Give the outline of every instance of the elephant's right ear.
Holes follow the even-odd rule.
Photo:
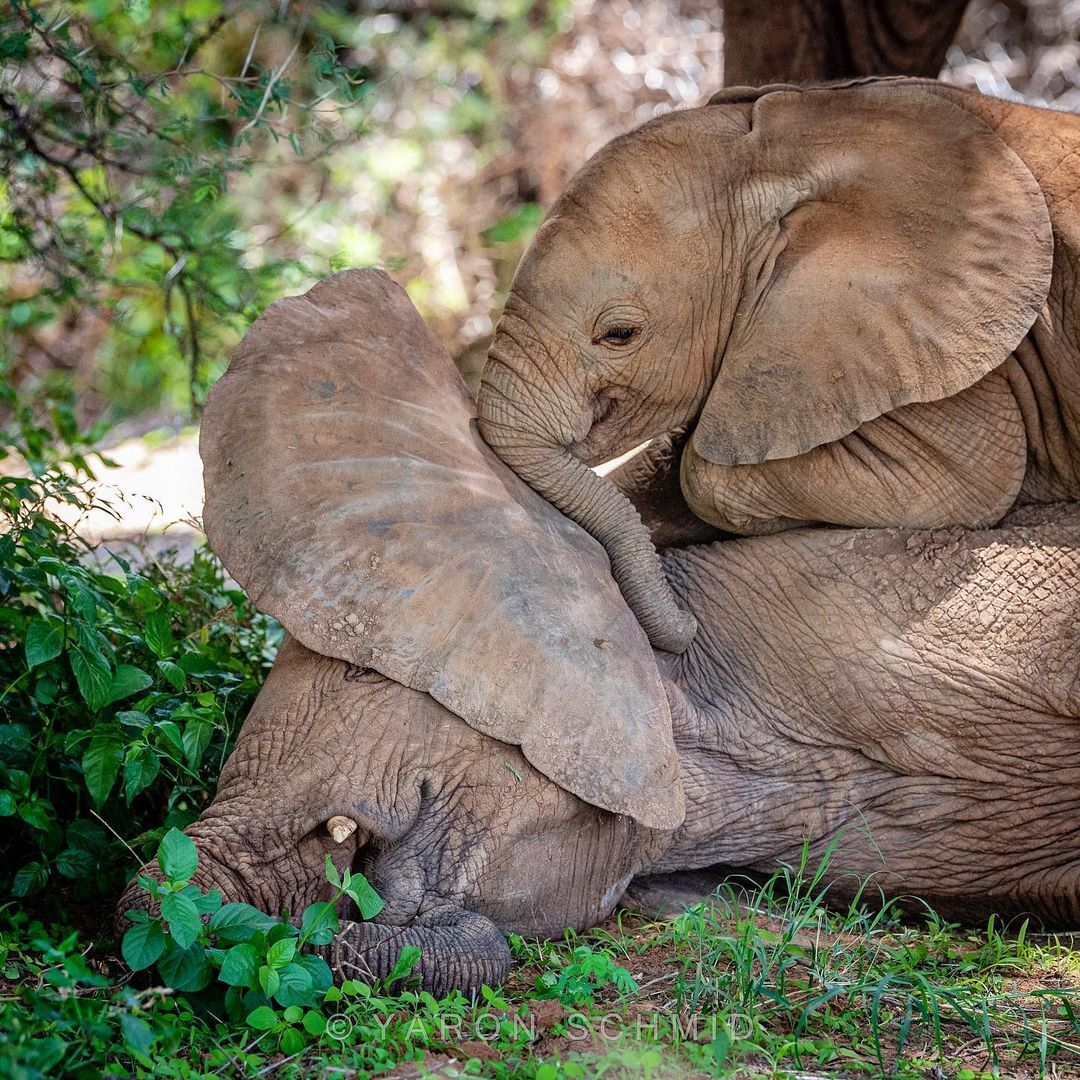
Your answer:
[[[1024,163],[982,119],[936,92],[934,83],[908,80],[856,81],[839,89],[735,88],[716,101],[746,111],[748,131],[737,143],[727,138],[717,160],[732,202],[753,220],[755,250],[748,260],[742,293],[714,383],[692,437],[693,450],[710,462],[731,466],[793,456],[846,436],[863,423],[910,403],[935,401],[962,391],[1005,362],[1032,325],[1048,297],[1054,248],[1047,204],[1037,182]]]
[[[208,400],[201,436],[206,488],[205,527],[215,552],[256,603],[310,650],[361,665],[430,695],[479,731],[520,748],[535,768],[582,799],[655,828],[673,828],[683,820],[684,804],[666,697],[646,637],[618,591],[601,546],[521,482],[484,444],[475,426],[475,410],[448,353],[432,338],[403,291],[379,271],[349,271],[330,278],[305,295],[277,302],[252,326]]]

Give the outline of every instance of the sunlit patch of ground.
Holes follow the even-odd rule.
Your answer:
[[[164,550],[176,550],[182,558],[189,557],[195,545],[203,541],[200,522],[203,500],[202,471],[196,430],[186,429],[176,433],[127,439],[103,451],[105,458],[115,463],[115,467],[94,466],[97,479],[86,486],[94,498],[89,511],[56,502],[51,507],[56,516],[72,526],[89,543],[130,558],[151,557]],[[99,554],[103,562],[109,559],[104,550]]]

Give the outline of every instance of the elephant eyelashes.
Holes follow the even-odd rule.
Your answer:
[[[636,327],[622,326],[617,326],[609,329],[603,334],[600,340],[606,343],[619,345],[624,344],[633,338],[637,331]]]

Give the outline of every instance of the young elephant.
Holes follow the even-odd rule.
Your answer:
[[[427,334],[402,292],[376,272],[347,272],[271,309],[254,326],[209,401],[203,430],[208,534],[230,570],[291,634],[243,729],[212,804],[189,830],[200,848],[199,883],[275,912],[325,898],[324,856],[365,871],[388,903],[373,923],[347,922],[326,953],[341,976],[385,976],[403,944],[420,945],[423,985],[436,992],[500,980],[510,960],[502,932],[549,935],[605,918],[634,875],[726,863],[765,870],[842,836],[829,873],[875,875],[887,893],[916,892],[956,915],[1029,912],[1050,927],[1080,920],[1080,836],[1075,829],[1080,705],[1075,627],[1080,610],[1080,514],[1075,507],[1041,508],[991,532],[803,531],[666,552],[664,572],[703,630],[683,657],[653,653],[611,579],[601,547],[530,491],[484,448],[452,361]],[[129,888],[121,914],[141,895]]]
[[[726,532],[763,535],[811,521],[858,526],[984,526],[998,521],[1015,503],[1080,498],[1079,117],[992,100],[927,81],[892,79],[821,88],[771,87],[723,91],[706,107],[666,115],[607,145],[580,171],[544,222],[520,264],[483,374],[478,405],[483,436],[519,475],[603,543],[624,594],[655,647],[677,651],[689,641],[693,624],[674,602],[633,506],[588,468],[662,433],[691,428],[681,462],[682,493],[696,515]]]

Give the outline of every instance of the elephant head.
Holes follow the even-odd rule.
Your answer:
[[[513,470],[605,545],[615,578],[655,648],[682,650],[694,629],[662,577],[649,536],[630,503],[588,468],[668,431],[693,428],[684,453],[723,466],[750,465],[801,454],[907,403],[936,401],[964,390],[1004,363],[1036,319],[1049,289],[1053,248],[1045,200],[1029,170],[986,123],[917,82],[898,80],[805,91],[790,86],[722,92],[708,106],[666,115],[610,143],[582,168],[542,224],[518,268],[482,377],[478,403],[482,435]]]
[[[629,879],[685,815],[667,698],[648,642],[612,581],[603,549],[506,470],[475,431],[473,407],[450,358],[429,334],[403,292],[380,272],[351,270],[270,308],[253,326],[208,401],[201,438],[207,496],[203,520],[213,547],[259,608],[280,620],[290,636],[244,727],[212,804],[189,831],[200,849],[199,882],[270,911],[296,910],[326,895],[324,856],[365,871],[388,903],[373,923],[348,923],[329,951],[340,973],[385,975],[402,944],[421,945],[424,984],[435,991],[499,980],[509,959],[501,930],[555,934],[564,926],[588,926],[611,911]]]
[[[439,993],[501,983],[510,965],[504,930],[554,937],[566,926],[585,928],[604,918],[655,844],[632,817],[603,811],[572,795],[531,766],[519,748],[480,733],[427,695],[385,678],[376,671],[318,655],[289,638],[245,722],[234,751],[221,774],[216,798],[189,831],[201,855],[195,883],[273,913],[296,912],[331,895],[324,871],[327,853],[338,867],[362,871],[386,903],[375,922],[355,921],[346,909],[340,933],[324,951],[339,977],[368,979],[388,976],[403,945],[420,946],[419,974],[426,989]],[[119,912],[147,904],[147,894],[135,886],[121,900]],[[153,863],[141,872],[157,874]]]

